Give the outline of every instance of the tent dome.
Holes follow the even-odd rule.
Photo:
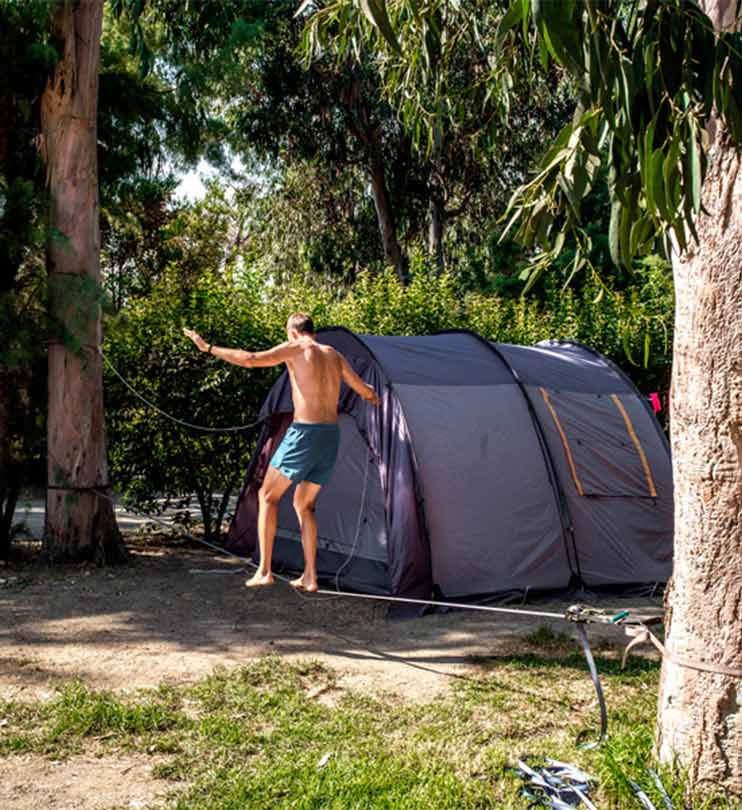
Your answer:
[[[574,342],[549,341],[530,347],[491,343],[472,332],[457,330],[426,336],[376,336],[355,334],[340,326],[320,330],[316,338],[341,352],[359,375],[381,393],[381,405],[374,409],[343,385],[339,407],[340,449],[335,471],[317,501],[319,575],[361,591],[426,598],[436,589],[447,599],[515,591],[563,589],[576,583],[593,588],[663,582],[670,576],[672,556],[672,483],[669,446],[651,408],[624,373],[599,353]],[[273,386],[261,410],[263,428],[242,489],[227,540],[228,548],[257,555],[257,495],[272,454],[292,420],[291,386],[285,371]],[[280,504],[273,563],[292,569],[302,568],[301,534],[288,496]]]

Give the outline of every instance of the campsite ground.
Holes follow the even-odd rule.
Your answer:
[[[524,636],[545,625],[558,633],[571,632],[564,622],[455,611],[402,621],[387,621],[385,603],[301,595],[279,580],[273,588],[255,590],[243,588],[245,574],[241,563],[195,547],[139,545],[133,548],[129,565],[107,570],[84,566],[71,570],[50,570],[34,564],[7,566],[1,570],[0,604],[7,619],[0,630],[0,697],[44,698],[54,685],[76,676],[96,688],[130,689],[190,681],[208,674],[217,664],[233,667],[270,652],[292,657],[312,657],[338,669],[337,690],[356,689],[394,692],[407,700],[426,700],[447,687],[450,676],[462,675],[492,655],[518,649]],[[620,644],[624,641],[616,629],[594,626],[590,635]],[[658,600],[620,600],[610,603],[625,608],[658,608]],[[567,603],[532,606],[534,610],[563,611]]]
[[[293,683],[287,698],[320,713],[319,725],[354,710],[359,729],[385,712],[417,719],[412,725],[425,737],[427,724],[447,721],[429,717],[430,712],[456,713],[462,700],[481,716],[452,747],[485,744],[506,709],[515,715],[500,736],[495,759],[477,767],[487,774],[517,744],[522,750],[540,750],[550,739],[567,756],[578,728],[595,726],[598,711],[586,667],[567,625],[505,616],[457,612],[389,622],[384,604],[320,596],[300,596],[280,581],[274,588],[247,591],[240,563],[194,547],[141,540],[133,544],[130,564],[116,569],[77,568],[60,571],[21,561],[0,567],[0,727],[0,741],[0,805],[7,810],[24,810],[39,806],[73,809],[155,807],[169,791],[194,791],[203,781],[196,764],[183,766],[184,750],[154,733],[171,734],[170,726],[144,731],[111,721],[117,700],[131,706],[170,694],[168,706],[192,732],[208,703],[201,691],[215,670],[231,684],[249,682],[251,701],[273,677],[278,691]],[[623,639],[615,628],[597,627],[591,632],[604,674],[609,705],[618,712],[654,690],[658,666],[653,652],[644,650],[628,675],[618,673],[617,660]],[[101,699],[100,689],[113,690],[102,720],[80,726],[70,720]],[[283,721],[264,706],[262,723],[279,727]],[[637,601],[621,600],[610,604],[632,610]],[[356,741],[364,751],[374,734]],[[639,604],[657,609],[657,599]],[[296,806],[287,799],[272,806]],[[560,611],[564,603],[541,608]]]

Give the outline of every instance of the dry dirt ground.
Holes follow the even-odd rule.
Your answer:
[[[270,651],[286,656],[316,658],[333,667],[338,675],[335,690],[387,691],[407,700],[429,700],[447,687],[451,678],[473,672],[489,656],[517,649],[522,638],[547,623],[557,632],[573,633],[563,621],[459,611],[389,622],[385,603],[326,596],[301,596],[282,581],[268,589],[248,590],[243,585],[246,575],[241,563],[198,548],[141,545],[133,547],[129,565],[113,569],[80,568],[56,570],[32,563],[13,563],[0,567],[0,699],[46,700],[58,684],[77,676],[90,686],[125,691],[160,684],[190,682],[211,672],[217,664],[233,668]],[[0,806],[5,810],[24,810],[41,807],[87,810],[115,807],[140,808],[155,802],[163,784],[149,776],[153,758],[125,756],[118,758],[74,757],[60,765],[32,755],[0,760]],[[625,643],[617,628],[591,626],[591,638]],[[658,600],[618,600],[605,605],[615,609],[658,607]],[[526,606],[532,609],[559,612],[567,606],[564,602]]]
[[[174,785],[152,778],[152,770],[159,760],[151,756],[123,753],[113,756],[80,755],[59,761],[50,760],[37,755],[20,755],[0,761],[0,807],[4,810],[115,810],[148,810],[162,805],[168,791],[174,790]]]

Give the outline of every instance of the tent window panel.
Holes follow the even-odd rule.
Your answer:
[[[654,498],[658,495],[652,468],[652,458],[659,451],[666,455],[664,448],[659,448],[659,437],[654,436],[654,428],[647,430],[649,415],[641,411],[639,418],[632,402],[636,395],[577,394],[572,392],[549,391],[541,387],[540,391],[543,408],[539,408],[543,422],[552,428],[552,442],[558,443],[577,494],[587,496],[626,496]]]

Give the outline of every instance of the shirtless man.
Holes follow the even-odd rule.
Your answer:
[[[294,414],[294,421],[273,456],[259,493],[259,527],[260,567],[246,583],[247,588],[273,584],[271,565],[272,552],[277,523],[278,503],[292,483],[297,483],[293,503],[300,527],[305,563],[303,575],[291,583],[295,588],[312,592],[318,589],[316,566],[317,528],[314,508],[321,488],[330,478],[339,446],[338,405],[341,383],[345,383],[367,402],[378,405],[379,399],[374,389],[365,383],[353,370],[345,358],[331,347],[317,342],[311,317],[300,312],[290,317],[287,324],[288,341],[266,351],[253,352],[210,345],[194,331],[187,329],[182,330],[200,349],[233,364],[248,367],[266,367],[286,363],[291,383]]]

